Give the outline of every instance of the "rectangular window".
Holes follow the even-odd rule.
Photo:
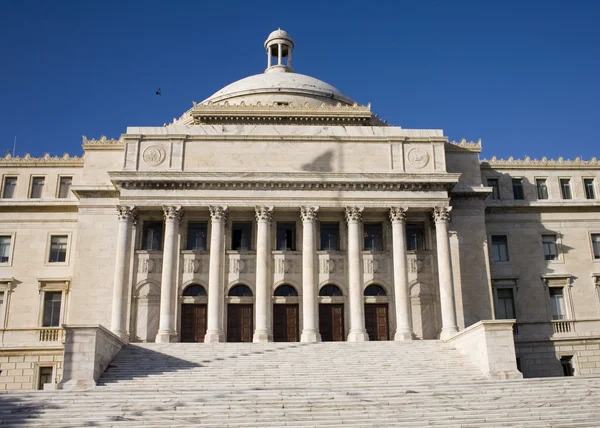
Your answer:
[[[572,199],[572,197],[570,179],[560,179],[561,192],[563,200],[564,199]]]
[[[296,251],[296,222],[277,222],[276,249],[282,251]]]
[[[69,198],[70,196],[70,191],[72,183],[72,177],[60,177],[59,181],[59,185],[58,198]]]
[[[43,327],[58,327],[60,322],[60,314],[61,306],[62,292],[57,291],[55,292],[45,292],[44,296]]]
[[[38,390],[43,390],[45,384],[52,384],[53,382],[53,367],[49,366],[46,367],[39,367],[39,369]]]
[[[0,263],[8,263],[10,258],[11,240],[11,236],[0,236]]]
[[[163,221],[145,221],[143,228],[143,237],[142,250],[162,250],[163,234]]]
[[[50,251],[48,262],[52,263],[66,262],[68,236],[64,235],[56,236],[51,236]]]
[[[407,250],[410,251],[420,251],[425,250],[425,241],[424,224],[420,223],[407,223],[406,228]]]
[[[552,318],[554,320],[562,320],[566,318],[565,300],[564,298],[563,287],[549,287],[550,302],[551,306]]]
[[[321,250],[335,251],[339,250],[339,222],[322,222],[320,226]]]
[[[492,262],[505,262],[509,260],[508,254],[507,237],[506,235],[495,235],[491,237],[492,243]]]
[[[30,196],[30,198],[41,198],[42,196],[45,179],[44,177],[32,177]]]
[[[600,259],[600,234],[592,234],[591,237],[593,251],[594,259],[596,259],[596,260]]]
[[[364,250],[377,251],[382,251],[383,249],[382,241],[383,231],[382,223],[366,223],[363,225],[364,231]]]
[[[207,250],[207,222],[188,222],[187,239],[187,250]]]
[[[556,235],[542,235],[543,248],[544,252],[545,260],[558,260],[558,254],[556,240]]]
[[[7,199],[15,198],[14,197],[17,182],[17,178],[15,177],[5,177],[4,182],[2,197],[2,198]]]
[[[487,181],[487,186],[492,188],[492,194],[491,192],[490,198],[494,200],[498,200],[500,199],[499,186],[499,182],[497,178],[488,178]]]
[[[3,316],[4,298],[4,292],[0,292],[0,325],[3,325],[1,324],[3,321]]]
[[[524,198],[523,185],[523,179],[521,178],[513,178],[512,180],[513,194],[515,200],[523,200]]]
[[[539,200],[543,200],[548,199],[548,195],[547,180],[545,179],[536,179],[537,192],[538,198]]]
[[[586,199],[595,199],[594,180],[592,179],[584,179],[584,184]]]
[[[499,288],[496,290],[497,294],[496,317],[498,319],[516,319],[515,309],[514,302],[514,294],[512,288]]]
[[[252,223],[251,222],[233,222],[232,225],[232,250],[251,250]]]
[[[563,356],[560,358],[560,362],[563,370],[563,375],[567,377],[572,376],[574,376],[574,368],[572,362],[573,357],[571,356]]]

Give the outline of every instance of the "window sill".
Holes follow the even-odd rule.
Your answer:
[[[294,250],[274,250],[270,252],[274,255],[300,255],[301,253],[300,251]]]
[[[327,255],[325,254],[334,255],[345,255],[346,253],[345,251],[337,250],[319,250],[315,253],[317,253],[317,255]]]
[[[226,250],[226,254],[235,254],[248,255],[252,255],[256,254],[256,251],[254,250]]]
[[[150,250],[140,249],[135,251],[136,254],[141,254],[156,255],[161,254],[164,252],[161,250]]]
[[[208,254],[211,252],[208,250],[181,250],[181,254],[190,254],[201,255]]]

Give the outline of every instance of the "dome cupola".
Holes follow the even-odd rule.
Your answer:
[[[293,72],[292,65],[292,52],[294,47],[294,43],[290,35],[285,30],[278,29],[269,35],[264,45],[267,51],[268,63],[265,73],[274,72]]]

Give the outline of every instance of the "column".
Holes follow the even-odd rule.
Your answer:
[[[440,290],[440,297],[442,320],[442,329],[440,337],[441,340],[447,340],[458,332],[453,285],[451,258],[450,252],[448,232],[448,223],[450,219],[450,215],[451,207],[436,207],[433,212],[436,228],[436,235],[438,266]]]
[[[277,44],[278,48],[278,65],[282,65],[282,46],[281,44]]]
[[[410,316],[410,303],[408,289],[408,281],[406,239],[406,232],[405,228],[406,220],[406,210],[399,207],[392,207],[389,214],[392,228],[393,271],[396,317],[396,330],[394,340],[399,341],[412,340],[412,332]]]
[[[291,69],[292,65],[292,50],[290,46],[288,46],[288,52],[287,67]]]
[[[363,208],[355,207],[346,207],[346,219],[348,226],[348,279],[349,293],[350,315],[350,330],[348,334],[347,341],[368,341],[369,339],[365,328],[364,313],[362,254],[361,250],[362,246],[361,244],[362,232],[361,224]]]
[[[175,328],[175,309],[177,296],[176,289],[176,282],[178,265],[177,261],[179,252],[178,239],[179,223],[183,214],[182,206],[163,206],[163,211],[165,222],[165,229],[161,286],[160,308],[159,329],[155,341],[158,343],[169,343],[177,340],[177,334]]]
[[[272,54],[271,49],[269,46],[267,49],[268,59],[268,63],[267,68],[271,67],[272,58]]]
[[[225,336],[222,322],[223,318],[223,307],[224,301],[222,280],[224,261],[224,234],[227,217],[228,208],[225,206],[210,206],[211,226],[209,271],[207,321],[207,331],[205,337],[205,343],[225,342]]]
[[[121,205],[117,207],[119,222],[116,249],[116,256],[111,320],[111,331],[124,340],[128,341],[127,328],[127,311],[128,293],[127,284],[129,272],[129,251],[131,240],[132,226],[135,219],[136,211],[135,207]]]
[[[257,226],[256,276],[256,296],[255,300],[256,314],[256,325],[253,338],[253,342],[269,342],[273,340],[271,325],[269,321],[271,318],[270,314],[272,309],[271,298],[271,285],[270,276],[271,268],[270,233],[273,207],[255,207]]]
[[[317,277],[316,228],[316,220],[319,207],[302,206],[301,209],[301,217],[303,225],[302,260],[302,278],[303,328],[301,338],[301,342],[321,342],[321,337],[318,326],[318,308],[317,293],[318,281]]]

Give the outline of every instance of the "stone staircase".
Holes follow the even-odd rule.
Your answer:
[[[211,427],[334,427],[338,426],[369,427],[399,426],[404,427],[440,426],[447,427],[600,427],[600,378],[564,378],[509,381],[489,381],[450,345],[436,341],[415,341],[411,343],[385,342],[350,343],[186,344],[130,344],[119,353],[93,390],[76,392],[56,391],[0,393],[0,424],[8,426],[79,427],[86,426],[169,427],[197,425]]]

